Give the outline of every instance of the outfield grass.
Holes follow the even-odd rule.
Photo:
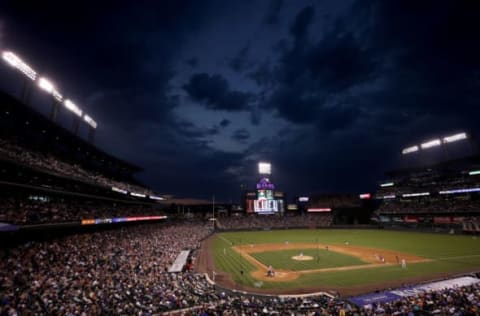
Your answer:
[[[470,271],[480,271],[480,240],[469,236],[435,234],[376,230],[293,230],[242,232],[231,232],[218,234],[213,243],[213,249],[217,270],[229,273],[236,282],[249,286],[253,286],[255,279],[250,276],[250,272],[257,268],[232,249],[232,245],[268,243],[312,243],[319,242],[323,244],[340,245],[347,241],[352,245],[383,249],[389,249],[412,254],[428,258],[433,261],[418,263],[409,263],[406,270],[396,265],[357,270],[315,273],[303,275],[291,282],[264,282],[263,288],[272,289],[289,289],[322,286],[333,287],[344,287],[362,285],[373,285],[395,280],[404,280],[416,277],[434,276]],[[238,272],[244,271],[243,275]]]
[[[297,271],[307,270],[311,270],[327,268],[349,266],[367,264],[358,258],[336,252],[324,250],[325,249],[300,249],[296,250],[268,251],[267,252],[255,253],[249,254],[267,266],[271,265],[278,269]],[[297,256],[301,251],[304,256],[310,256],[314,259],[306,261],[300,261],[292,259],[293,256]]]

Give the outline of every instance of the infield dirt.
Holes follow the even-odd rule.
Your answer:
[[[355,295],[366,293],[392,287],[396,287],[411,283],[412,284],[437,278],[443,278],[447,277],[447,273],[439,273],[422,276],[416,276],[405,278],[398,280],[381,281],[371,284],[366,284],[351,286],[325,286],[321,285],[301,287],[293,289],[275,288],[264,289],[237,283],[233,280],[231,275],[227,273],[219,271],[215,266],[215,262],[213,252],[213,240],[219,237],[217,235],[213,235],[201,242],[201,249],[196,264],[196,271],[212,276],[214,270],[216,271],[215,283],[224,287],[232,289],[247,291],[254,293],[277,294],[292,294],[311,293],[321,291],[332,291],[340,293],[344,296]],[[428,259],[405,253],[383,249],[370,248],[351,245],[328,245],[330,251],[337,251],[346,254],[363,258],[368,264],[347,267],[329,268],[317,270],[309,270],[301,272],[305,274],[310,273],[319,273],[331,271],[335,271],[373,268],[388,265],[396,265],[396,255],[401,260],[403,257],[409,263],[430,261]],[[304,246],[309,245],[315,249],[323,246],[325,250],[327,245],[314,243],[306,244],[292,244],[288,245],[279,243],[280,244],[257,244],[253,246],[247,245],[237,248],[245,258],[254,258],[247,254],[253,251],[259,252],[289,249],[309,249]],[[290,280],[294,280],[300,276],[300,272],[280,271],[277,270],[277,278],[283,278],[283,281]],[[266,268],[263,263],[256,261],[255,264],[259,280],[267,280],[271,282],[273,278],[266,278]],[[385,263],[380,263],[374,254],[382,255],[385,259]]]
[[[258,280],[274,282],[282,282],[296,280],[301,274],[318,273],[336,271],[342,271],[360,269],[366,269],[388,265],[396,265],[400,264],[401,260],[405,259],[407,263],[426,262],[428,259],[417,256],[411,254],[388,250],[348,245],[330,245],[314,243],[292,243],[284,244],[255,244],[236,246],[231,248],[240,254],[244,259],[255,265],[258,269],[250,273],[254,278]],[[289,250],[315,249],[320,248],[326,250],[328,246],[328,251],[336,252],[356,257],[369,264],[317,269],[299,271],[281,270],[275,269],[275,276],[271,277],[267,276],[268,267],[264,264],[249,254],[256,253]]]

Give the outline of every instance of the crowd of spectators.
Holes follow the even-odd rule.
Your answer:
[[[108,201],[95,200],[90,200],[86,198],[52,198],[45,196],[32,196],[20,198],[0,196],[0,222],[22,225],[23,224],[33,224],[52,223],[74,221],[78,221],[82,219],[125,217],[130,216],[141,216],[162,215],[161,208],[153,205],[130,204],[124,203],[116,203]]]
[[[198,249],[200,240],[211,233],[211,225],[198,223],[169,223],[125,227],[115,230],[69,236],[54,240],[41,242],[29,242],[13,248],[0,249],[0,315],[131,315],[148,316],[177,311],[176,315],[389,315],[478,315],[480,303],[480,285],[475,285],[422,293],[393,302],[360,306],[356,306],[345,299],[323,295],[304,297],[253,296],[240,292],[230,292],[217,288],[204,276],[188,270],[178,273],[165,272],[182,249]]]
[[[419,197],[408,199],[385,200],[380,206],[377,213],[382,214],[429,214],[444,213],[442,214],[451,213],[465,213],[480,212],[480,199],[466,199],[444,198],[440,197],[434,198],[428,196],[426,197]]]
[[[28,166],[53,173],[62,176],[101,186],[109,188],[116,187],[126,191],[140,193],[152,196],[153,192],[143,187],[137,185],[111,179],[100,173],[92,170],[88,170],[78,164],[61,160],[61,159],[49,153],[42,152],[31,150],[12,141],[8,141],[4,139],[0,139],[0,157],[6,158]]]
[[[300,214],[293,216],[267,215],[259,215],[253,214],[245,216],[239,216],[221,217],[217,218],[217,227],[221,229],[251,229],[274,228],[289,228],[322,227],[327,227],[331,225],[334,217],[329,213],[322,213],[320,214]]]
[[[198,249],[200,239],[211,233],[206,225],[185,223],[176,225],[152,224],[87,234],[74,235],[47,242],[30,242],[14,248],[0,249],[0,315],[139,315],[157,314],[163,311],[188,307],[210,300],[209,296],[213,291],[212,286],[200,275],[187,272],[178,274],[165,272],[182,249]]]

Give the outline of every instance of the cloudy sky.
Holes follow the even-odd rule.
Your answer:
[[[102,1],[92,2],[7,0],[0,3],[0,48],[15,51],[49,77],[99,123],[96,146],[145,168],[138,178],[159,192],[191,197],[208,198],[214,194],[222,200],[238,200],[241,185],[252,187],[257,179],[256,164],[259,160],[271,161],[273,170],[272,181],[290,196],[323,192],[360,192],[374,190],[386,170],[404,165],[399,153],[402,148],[432,138],[465,130],[479,132],[480,96],[480,5],[478,1],[376,1],[334,0],[302,1],[298,0],[188,1]]]

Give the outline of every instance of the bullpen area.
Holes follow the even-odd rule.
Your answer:
[[[329,229],[317,230],[286,230],[218,233],[204,241],[198,263],[199,272],[206,272],[219,285],[233,289],[260,293],[283,294],[306,293],[326,290],[339,292],[342,296],[358,294],[425,281],[443,278],[461,273],[480,271],[480,240],[473,236],[419,233],[378,230],[341,230]]]

